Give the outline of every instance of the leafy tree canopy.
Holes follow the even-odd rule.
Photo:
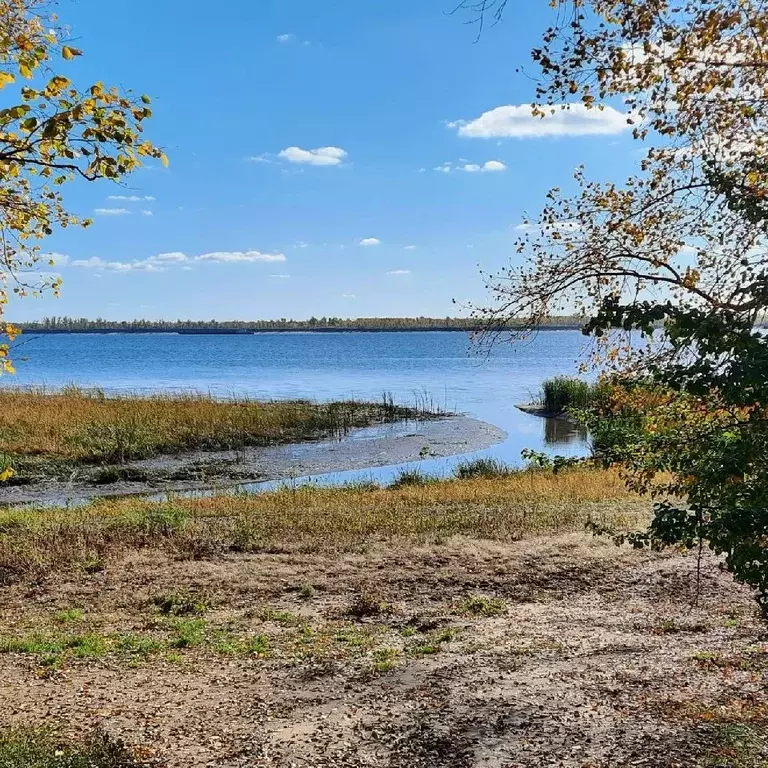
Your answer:
[[[68,42],[67,35],[47,0],[0,0],[0,177],[0,319],[11,295],[24,296],[48,289],[59,292],[60,278],[43,278],[30,287],[28,275],[40,265],[42,241],[58,227],[87,226],[92,222],[72,214],[64,205],[61,187],[77,179],[88,181],[103,179],[119,181],[141,166],[143,158],[157,158],[167,164],[164,153],[141,135],[144,121],[151,117],[149,96],[138,97],[98,82],[80,90],[66,75],[67,64],[83,54]],[[0,363],[5,371],[13,371],[7,344],[0,345]],[[5,322],[1,327],[11,339],[17,330]]]

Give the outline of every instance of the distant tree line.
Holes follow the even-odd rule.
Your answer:
[[[477,320],[469,318],[395,317],[361,318],[317,317],[301,320],[283,318],[276,320],[155,320],[141,319],[117,321],[98,318],[94,319],[51,316],[38,321],[18,324],[25,332],[192,332],[257,332],[280,331],[465,331],[483,330]],[[579,328],[582,322],[575,316],[550,317],[544,327],[557,328]],[[508,325],[514,326],[514,319]]]

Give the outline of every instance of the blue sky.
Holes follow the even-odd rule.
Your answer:
[[[609,110],[587,119],[576,112],[540,123],[527,115],[536,84],[515,69],[522,64],[535,74],[529,55],[551,17],[546,1],[518,4],[502,25],[487,29],[478,43],[465,17],[447,15],[451,0],[333,0],[231,0],[217,13],[200,0],[132,0],[129,8],[97,0],[63,0],[58,11],[86,55],[67,65],[64,71],[83,87],[98,79],[152,95],[154,114],[147,135],[167,151],[171,166],[142,169],[122,187],[107,182],[73,186],[67,192],[70,209],[96,219],[91,229],[54,234],[45,248],[63,255],[59,269],[65,281],[61,299],[27,299],[12,306],[8,316],[20,321],[50,314],[115,318],[251,318],[457,314],[451,300],[482,302],[486,294],[478,269],[493,270],[515,257],[511,247],[524,212],[535,215],[550,186],[568,187],[575,165],[586,163],[589,175],[600,180],[625,173],[637,156],[621,116]]]

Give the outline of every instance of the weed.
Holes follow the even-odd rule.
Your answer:
[[[165,615],[176,616],[182,616],[193,615],[202,616],[208,611],[210,604],[205,598],[182,592],[183,593],[170,593],[156,596],[151,599],[151,603],[156,606],[159,612]]]
[[[264,621],[280,624],[284,626],[293,626],[301,623],[302,619],[289,611],[281,611],[270,608],[266,608],[260,612],[260,618]]]
[[[392,648],[381,648],[373,651],[372,658],[372,669],[377,673],[382,674],[392,670],[396,667],[400,654],[399,650]]]
[[[371,593],[366,591],[360,591],[354,598],[347,610],[346,614],[355,618],[360,619],[377,616],[393,612],[393,606],[379,599]]]
[[[206,640],[206,623],[204,619],[178,619],[172,625],[175,632],[175,636],[170,644],[173,648],[192,648],[202,645]]]
[[[149,764],[139,760],[122,742],[113,739],[100,731],[80,742],[67,742],[51,731],[26,729],[0,730],[0,765],[4,768],[141,768]]]
[[[720,724],[713,728],[713,738],[714,744],[698,763],[703,768],[765,768],[767,763],[765,758],[767,741],[765,730],[756,726],[744,724]]]
[[[462,613],[478,616],[489,617],[499,615],[506,612],[506,605],[502,600],[485,596],[475,595],[469,595],[461,604],[460,609]]]
[[[298,595],[300,598],[305,600],[310,599],[315,596],[316,592],[315,587],[311,584],[308,583],[301,586],[298,592]]]
[[[54,615],[54,621],[58,624],[66,624],[76,622],[82,620],[86,613],[81,609],[73,608],[57,611]]]

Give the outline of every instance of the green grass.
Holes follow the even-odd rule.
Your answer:
[[[82,741],[78,742],[64,740],[52,731],[27,729],[0,730],[0,767],[5,768],[144,768],[150,764],[137,759],[120,741],[114,740],[103,733],[97,733]]]

